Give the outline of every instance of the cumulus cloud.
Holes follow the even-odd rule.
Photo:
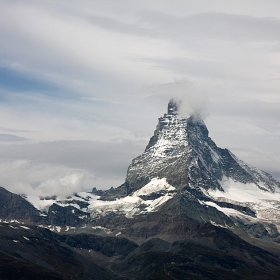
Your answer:
[[[60,178],[52,178],[42,182],[39,184],[35,191],[37,193],[41,196],[57,195],[59,197],[64,197],[80,190],[81,190],[81,182],[84,176],[85,175],[81,172],[79,173],[72,173]]]
[[[107,189],[112,186],[117,187],[125,181],[126,171],[128,166],[133,158],[143,152],[145,146],[133,143],[132,141],[120,142],[75,141],[59,141],[55,142],[0,145],[0,152],[1,156],[0,165],[0,185],[16,193],[31,194],[35,194],[43,196],[51,195],[66,196],[82,190],[89,191],[94,187],[101,189]]]
[[[179,114],[183,117],[187,117],[191,115],[198,116],[204,119],[209,115],[209,101],[207,95],[200,91],[196,89],[193,85],[194,84],[189,83],[188,80],[183,79],[175,82],[173,91],[174,97],[175,99],[180,100],[179,110]]]
[[[10,160],[6,159],[0,161],[0,181],[2,186],[13,192],[21,194],[31,195],[39,195],[43,196],[52,195],[64,196],[69,195],[76,191],[82,190],[84,188],[82,180],[91,175],[89,173],[83,170],[76,169],[61,165],[53,165],[39,164],[26,159],[22,159]]]

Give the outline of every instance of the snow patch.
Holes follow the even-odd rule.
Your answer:
[[[225,207],[221,207],[215,203],[211,201],[204,201],[203,204],[214,207],[215,208],[221,212],[222,212],[228,216],[236,216],[245,215],[243,214],[237,210],[230,208]]]
[[[160,197],[152,201],[150,205],[146,209],[147,212],[151,212],[155,211],[156,208],[163,204],[167,201],[173,197],[173,194],[167,194],[165,195]]]
[[[96,229],[105,231],[108,235],[109,234],[113,232],[109,229],[101,226],[93,226],[92,229]]]
[[[33,205],[35,208],[42,211],[43,210],[47,211],[49,207],[53,204],[57,202],[57,200],[51,199],[48,200],[44,199],[40,199],[40,197],[38,196],[26,195],[28,196],[24,196],[23,198]]]
[[[237,210],[229,208],[219,206],[213,202],[203,202],[203,203],[213,207],[229,216],[238,216],[241,218],[248,220],[257,220],[261,222],[269,222],[273,221],[274,224],[277,225],[280,218],[280,194],[278,189],[275,189],[275,192],[266,191],[261,189],[254,183],[243,183],[235,181],[230,178],[224,177],[220,183],[225,192],[223,192],[217,189],[215,190],[209,189],[208,194],[216,201],[220,201],[227,202],[241,206],[248,207],[256,213],[256,218],[251,217]]]
[[[11,219],[13,220],[10,220],[11,223],[21,223],[17,220]]]
[[[175,188],[169,184],[167,183],[166,178],[158,179],[160,178],[153,178],[149,183],[140,189],[134,192],[133,195],[134,196],[149,195],[156,192],[165,191],[171,191],[175,190]]]
[[[151,212],[170,199],[174,196],[173,192],[175,189],[174,187],[167,183],[166,178],[158,179],[160,178],[153,178],[150,182],[140,189],[136,191],[129,196],[112,201],[92,200],[88,201],[89,205],[87,210],[91,211],[91,216],[94,217],[100,215],[104,216],[111,212],[121,213],[130,219],[133,215],[147,212]],[[155,200],[144,200],[139,196],[144,195],[148,195],[155,192],[159,192],[162,191],[168,192]],[[145,209],[140,210],[140,206]]]
[[[7,225],[10,227],[14,229],[18,229],[18,228],[11,225]]]
[[[111,201],[100,200],[100,197],[88,192],[79,192],[63,200],[57,200],[53,199],[47,200],[43,200],[35,196],[27,196],[24,198],[32,204],[39,210],[47,211],[50,206],[54,203],[62,207],[72,206],[77,209],[91,214],[91,217],[104,216],[112,212],[119,213],[124,215],[129,218],[136,214],[141,214],[154,211],[160,206],[173,197],[175,188],[166,182],[166,178],[153,178],[151,181],[140,189],[128,196]],[[143,196],[147,196],[153,193],[158,193],[162,195],[154,200],[145,200],[140,197]],[[82,209],[75,201],[80,201],[85,203]],[[80,215],[79,219],[86,219],[87,215]],[[57,228],[53,228],[51,229],[60,232],[61,229]],[[75,210],[73,208],[71,213],[75,214]],[[66,232],[70,229],[66,228]]]
[[[30,230],[30,228],[26,226],[22,226],[22,224],[20,227],[27,230]]]
[[[224,177],[220,183],[225,192],[223,192],[217,189],[215,190],[209,189],[208,191],[209,195],[215,198],[223,197],[234,201],[243,202],[252,202],[257,203],[261,201],[268,200],[275,200],[280,201],[280,193],[278,192],[272,193],[268,191],[264,191],[259,188],[255,183],[243,183],[235,181],[231,178]]]

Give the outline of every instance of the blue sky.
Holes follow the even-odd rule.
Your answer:
[[[0,119],[0,185],[18,193],[65,193],[83,189],[116,187],[124,181],[127,167],[133,158],[143,151],[157,124],[157,118],[165,113],[168,100],[175,96],[184,100],[184,112],[186,116],[197,109],[204,117],[212,138],[219,146],[228,148],[243,160],[268,172],[280,180],[280,93],[280,4],[276,1],[208,1],[204,0],[190,1],[177,0],[133,1],[88,1],[0,0]]]

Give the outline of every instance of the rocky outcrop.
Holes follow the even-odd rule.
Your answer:
[[[41,212],[19,195],[10,192],[2,187],[0,187],[0,219],[5,220],[17,220],[22,222],[33,223],[37,223],[46,224],[47,222],[46,217],[42,216]]]
[[[80,226],[86,224],[88,221],[90,214],[82,211],[72,206],[65,206],[65,207],[57,205],[58,204],[53,204],[49,209],[47,218],[50,223],[50,224],[58,226],[67,226],[65,225],[72,226]]]

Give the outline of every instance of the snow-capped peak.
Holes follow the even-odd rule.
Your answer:
[[[280,186],[273,178],[263,172],[244,164],[239,160],[228,150],[219,148],[216,145],[208,135],[209,133],[204,121],[197,115],[192,115],[187,118],[180,117],[178,113],[180,102],[171,99],[168,105],[167,112],[164,116],[160,118],[154,134],[151,138],[143,154],[134,159],[128,169],[125,185],[129,193],[133,192],[147,184],[153,178],[166,178],[168,182],[176,188],[180,188],[186,186],[190,186],[194,188],[215,189],[223,190],[221,183],[223,176],[227,177],[242,183],[255,183],[261,189],[265,189],[273,192],[275,188]]]

